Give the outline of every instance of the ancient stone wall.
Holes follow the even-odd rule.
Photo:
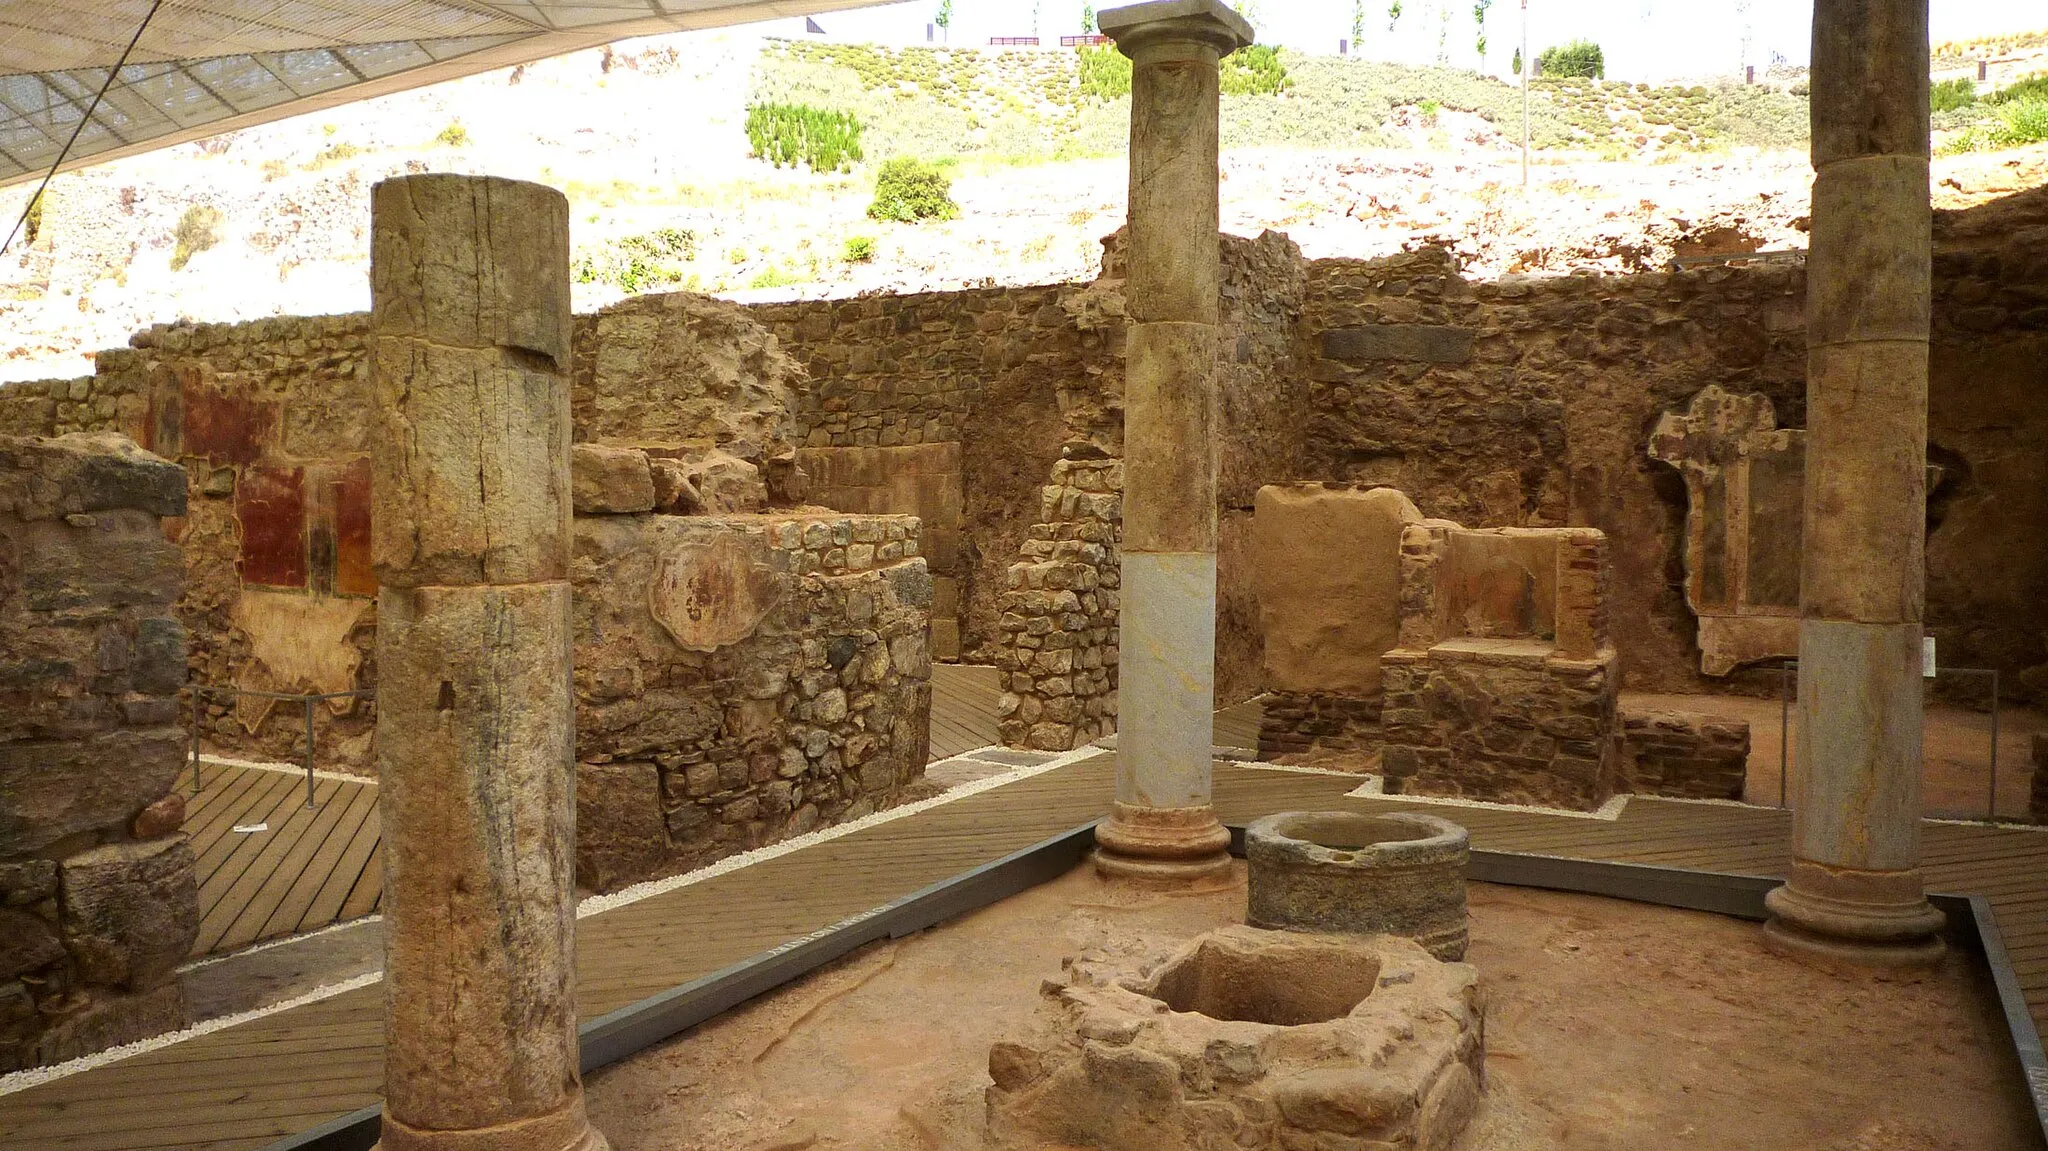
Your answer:
[[[890,806],[924,771],[928,755],[931,662],[926,639],[933,583],[920,553],[919,524],[911,517],[799,514],[717,517],[579,515],[575,524],[578,883],[598,891],[677,871]]]
[[[1486,526],[1588,525],[1608,533],[1614,570],[1613,626],[1629,687],[1644,691],[1767,690],[1775,680],[1702,677],[1693,615],[1684,601],[1686,481],[1644,450],[1662,412],[1681,412],[1707,386],[1767,398],[1781,428],[1805,422],[1805,274],[1799,266],[1708,267],[1673,273],[1468,282],[1457,276],[1442,253],[1430,250],[1376,261],[1325,260],[1309,263],[1301,355],[1307,382],[1308,476],[1400,487],[1428,514]],[[1942,471],[1929,499],[1928,623],[1949,663],[2000,667],[2022,692],[2039,697],[2048,684],[2048,486],[2048,304],[2048,226],[2007,212],[1996,221],[1965,212],[1938,219],[1929,456]]]
[[[972,575],[965,517],[965,467],[961,445],[954,440],[893,446],[807,447],[797,453],[798,463],[807,478],[810,502],[837,510],[867,514],[907,514],[917,516],[922,526],[923,553],[933,576],[932,655],[940,661],[957,662],[961,657],[961,625],[963,588]]]
[[[928,552],[941,600],[934,646],[941,654],[953,649],[944,620],[957,620],[959,659],[992,663],[1000,634],[998,598],[1038,511],[1038,495],[1074,426],[1099,428],[1107,378],[1121,376],[1122,322],[1080,284],[768,304],[749,309],[809,371],[797,414],[804,466],[817,482],[814,501],[851,511],[919,515],[926,519]],[[957,475],[942,453],[957,450]]]
[[[1040,519],[1019,551],[1023,559],[1008,568],[1006,589],[1000,599],[1003,639],[997,650],[1003,690],[997,706],[1000,733],[1006,746],[1047,750],[1069,750],[1115,731],[1119,659],[1120,538],[1123,467],[1121,460],[1086,454],[1055,463],[1051,483],[1042,489]]]
[[[174,613],[184,572],[165,528],[186,511],[185,479],[177,467],[102,433],[46,439],[0,437],[0,1072],[62,1060],[183,1025],[185,994],[174,974],[198,933],[199,912],[193,855],[183,834],[184,798],[175,790],[187,746],[176,694],[186,681],[186,634]]]
[[[1630,792],[1683,798],[1742,799],[1751,740],[1748,722],[1684,711],[1624,711],[1624,745],[1632,768]]]

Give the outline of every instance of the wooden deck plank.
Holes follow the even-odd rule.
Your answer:
[[[219,843],[250,805],[258,800],[261,794],[277,786],[280,774],[241,768],[221,769],[233,773],[232,777],[222,781],[216,802],[201,816],[187,819],[184,829],[191,838],[194,852],[204,866],[208,853]]]
[[[245,792],[232,811],[225,811],[217,830],[218,837],[210,848],[199,856],[197,866],[202,888],[202,903],[207,897],[206,881],[231,866],[233,860],[261,848],[249,846],[268,833],[235,833],[233,827],[269,823],[297,797],[297,782],[284,774],[260,769],[242,769],[257,777],[256,785]]]
[[[381,859],[383,845],[380,837],[372,846],[360,872],[336,916],[336,922],[356,918],[370,914],[381,904],[382,882],[383,875]]]
[[[309,872],[328,869],[346,844],[337,841],[330,846],[336,828],[356,797],[369,790],[365,785],[337,783],[314,812],[293,817],[302,829],[286,851],[276,853],[277,844],[253,865],[239,888],[254,888],[229,915],[222,916],[226,924],[207,951],[231,951],[266,938],[265,929],[280,904]],[[263,873],[256,884],[248,882],[260,869]],[[231,891],[226,901],[232,901],[236,893]],[[202,927],[202,939],[208,934]]]
[[[381,839],[381,818],[379,810],[373,806],[354,839],[337,861],[334,869],[321,886],[301,921],[300,930],[308,930],[345,919],[344,910],[353,891],[366,874],[373,874],[381,892],[381,869],[370,866]]]
[[[320,856],[301,871],[258,932],[258,939],[315,929],[332,920],[307,925],[308,914],[316,897],[331,875],[342,866],[371,816],[377,802],[378,790],[374,785],[362,785],[354,790],[331,831],[329,843],[323,846]]]
[[[259,821],[269,823],[269,831],[243,836],[244,842],[208,877],[201,880],[202,921],[200,930],[201,954],[209,952],[236,915],[273,875],[274,870],[319,818],[320,810],[306,810],[303,792],[295,788],[287,794]],[[317,780],[314,798],[318,806],[330,801],[341,785],[332,780]]]

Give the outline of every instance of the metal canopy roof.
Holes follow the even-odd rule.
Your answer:
[[[867,6],[889,0],[164,0],[63,164],[67,169],[326,107],[633,37]],[[151,8],[152,0],[0,0],[0,186],[39,176],[55,161]]]

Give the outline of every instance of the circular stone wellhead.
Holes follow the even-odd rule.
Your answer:
[[[1270,815],[1249,825],[1246,834],[1249,880],[1248,923],[1261,928],[1357,934],[1390,934],[1414,939],[1442,961],[1462,960],[1469,939],[1464,871],[1470,850],[1467,829],[1435,816],[1411,813],[1292,812]]]

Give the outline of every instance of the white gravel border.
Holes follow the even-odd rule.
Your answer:
[[[187,1028],[97,1052],[62,1063],[26,1069],[0,1077],[0,1097],[78,1073],[281,1012],[334,997],[381,981],[382,973],[370,973],[339,983],[319,988],[288,1000],[248,1011],[217,1018]]]
[[[1346,798],[1367,798],[1427,805],[1513,812],[1526,812],[1563,817],[1608,822],[1617,821],[1633,796],[1626,793],[1613,796],[1598,809],[1588,812],[1534,805],[1501,803],[1452,797],[1413,795],[1406,794],[1388,795],[1383,792],[1384,780],[1382,776],[1368,776],[1360,787],[1346,794]]]
[[[203,753],[198,760],[203,765],[260,770],[294,775],[303,778],[306,772],[305,766],[278,762],[242,760]],[[379,781],[374,777],[315,768],[313,774],[315,778],[335,781],[377,785]],[[188,755],[184,774],[188,776],[191,762]]]

